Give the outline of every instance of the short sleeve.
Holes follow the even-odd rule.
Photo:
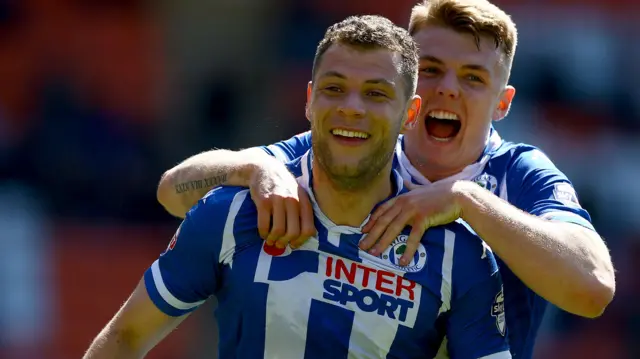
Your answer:
[[[509,199],[517,207],[529,213],[545,219],[561,221],[578,224],[593,230],[589,213],[581,207],[575,189],[569,180],[551,161],[544,153],[537,149],[533,149],[519,154],[507,172],[507,183]]]
[[[233,215],[232,205],[237,201],[236,195],[244,194],[246,198],[246,191],[241,192],[231,191],[222,186],[215,189],[202,199],[187,215],[179,227],[164,253],[148,268],[144,275],[145,286],[151,299],[158,308],[166,314],[172,316],[181,316],[194,310],[217,290],[225,248],[229,246],[225,242],[225,232],[234,228],[225,228],[227,216]]]

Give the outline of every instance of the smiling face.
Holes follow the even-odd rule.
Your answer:
[[[315,70],[316,75],[308,90],[307,116],[311,123],[314,155],[323,171],[336,184],[345,189],[355,189],[365,187],[391,163],[391,159],[397,139],[403,127],[408,128],[414,125],[420,105],[420,99],[408,90],[401,71],[401,56],[398,52],[382,48],[373,48],[337,43],[330,46],[323,55]]]
[[[490,36],[478,36],[478,43],[472,34],[460,32],[445,26],[427,25],[414,33],[414,38],[419,46],[419,76],[417,93],[423,98],[423,106],[416,129],[405,134],[406,142],[406,150],[412,162],[418,167],[423,167],[436,180],[456,173],[477,160],[485,146],[492,120],[499,120],[505,116],[515,92],[513,88],[505,85],[509,69],[504,60],[504,55]]]

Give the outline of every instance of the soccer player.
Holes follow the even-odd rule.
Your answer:
[[[307,111],[313,134],[312,149],[288,166],[311,198],[318,234],[294,250],[267,245],[259,236],[257,208],[243,187],[220,187],[211,191],[188,213],[165,252],[149,268],[135,291],[90,347],[86,359],[141,357],[192,311],[214,294],[219,300],[220,358],[434,358],[446,333],[451,358],[510,358],[506,331],[502,285],[494,256],[463,223],[452,223],[426,231],[410,264],[400,267],[398,260],[406,247],[408,230],[400,232],[389,250],[377,257],[359,249],[363,226],[376,204],[403,192],[403,178],[392,168],[393,156],[400,131],[415,126],[422,100],[416,94],[418,57],[417,46],[407,31],[378,16],[351,17],[329,28],[318,46],[312,74]]]
[[[398,142],[396,164],[404,178],[417,188],[379,207],[365,229],[370,234],[360,245],[376,254],[387,248],[399,230],[407,224],[413,225],[414,232],[407,244],[403,264],[415,254],[414,248],[424,228],[463,218],[498,256],[505,287],[505,301],[512,353],[519,358],[531,358],[537,332],[548,301],[569,312],[589,318],[600,316],[612,299],[615,291],[615,275],[607,247],[590,223],[590,216],[580,205],[570,180],[536,147],[503,141],[490,124],[506,116],[516,91],[508,82],[517,42],[516,26],[506,13],[486,0],[431,0],[413,7],[408,29],[420,47],[420,66],[418,93],[425,101],[417,125]],[[310,147],[311,133],[305,133],[274,145],[235,152],[219,150],[196,155],[165,173],[158,188],[158,198],[171,214],[181,216],[204,193],[195,188],[178,195],[173,186],[213,177],[236,185],[249,186],[260,215],[266,218],[259,230],[268,243],[299,245],[313,232],[313,220],[299,213],[310,205],[306,196],[298,196],[297,185],[284,166],[269,160],[265,153],[284,161],[298,157]]]

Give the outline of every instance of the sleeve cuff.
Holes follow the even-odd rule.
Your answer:
[[[187,314],[194,310],[199,306],[205,302],[203,301],[188,303],[177,299],[167,288],[163,280],[158,261],[157,259],[148,270],[144,274],[145,287],[150,298],[157,308],[169,316],[178,317]]]
[[[566,211],[553,211],[540,214],[539,217],[543,219],[553,221],[557,221],[576,224],[595,231],[593,225],[587,220],[578,214]]]

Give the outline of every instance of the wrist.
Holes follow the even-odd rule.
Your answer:
[[[255,179],[265,176],[272,177],[276,176],[280,176],[284,173],[290,173],[286,166],[281,162],[275,158],[269,156],[269,157],[257,159],[248,162],[244,165],[243,170],[246,173],[247,179],[250,183],[255,183]]]
[[[483,190],[475,183],[470,181],[463,180],[454,182],[452,189],[455,204],[460,210],[460,218],[465,219],[465,213],[469,213],[476,204],[475,195],[478,190]]]

